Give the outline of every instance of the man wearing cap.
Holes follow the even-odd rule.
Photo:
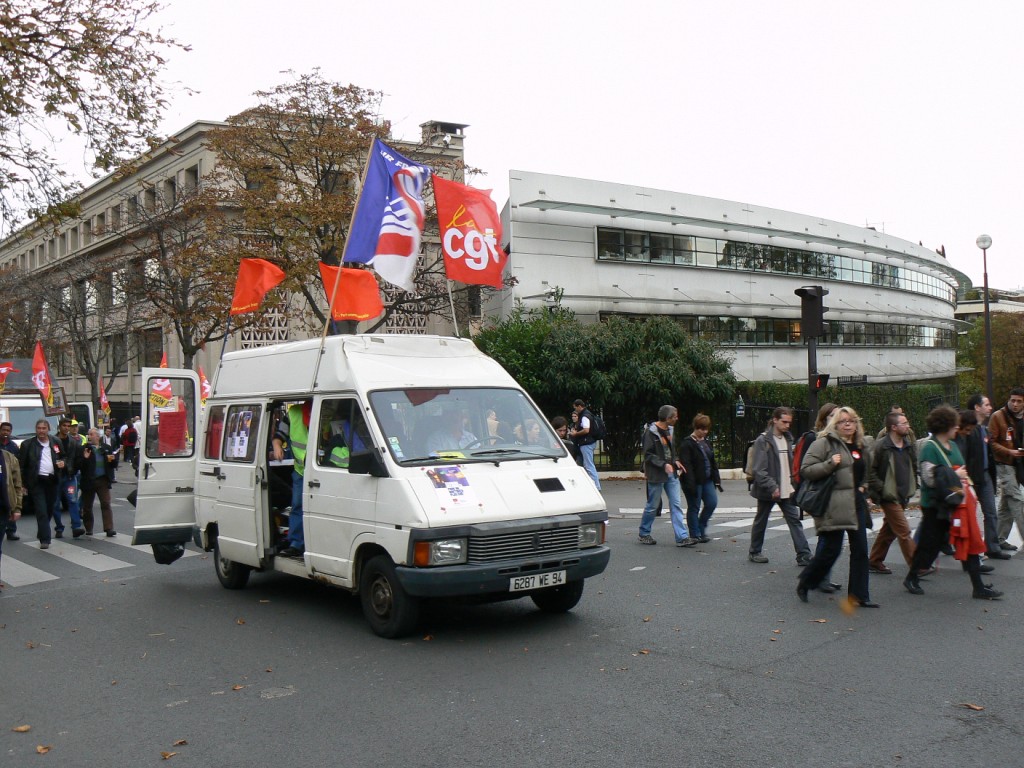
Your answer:
[[[64,529],[61,517],[62,509],[66,505],[71,519],[73,536],[77,539],[86,532],[80,515],[78,497],[78,466],[81,457],[82,447],[79,437],[71,432],[72,420],[66,417],[61,417],[58,423],[58,432],[54,439],[60,446],[65,461],[63,467],[58,470],[59,486],[58,497],[53,509],[55,537],[62,538]]]

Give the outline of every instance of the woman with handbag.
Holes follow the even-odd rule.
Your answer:
[[[848,407],[838,407],[831,414],[826,426],[807,450],[801,465],[802,483],[817,483],[832,475],[833,487],[823,514],[814,518],[816,530],[821,543],[810,564],[803,569],[798,579],[797,594],[802,601],[807,602],[809,591],[817,588],[826,578],[841,553],[844,532],[850,539],[849,602],[860,607],[877,608],[878,604],[870,600],[868,585],[868,554],[866,530],[870,523],[866,493],[868,459],[865,452],[863,428],[855,411]]]
[[[966,492],[971,493],[969,476],[961,453],[954,439],[959,429],[959,413],[949,405],[939,405],[926,416],[926,426],[933,437],[918,443],[918,461],[921,478],[921,495],[922,521],[920,525],[920,539],[904,585],[911,594],[920,595],[925,593],[919,582],[921,572],[927,569],[938,555],[940,547],[950,539],[951,519],[957,517],[957,508],[964,505]],[[991,600],[1001,597],[1003,593],[982,581],[979,552],[973,551],[980,548],[983,552],[983,545],[975,541],[968,530],[959,532],[955,539],[966,539],[958,543],[957,558],[963,561],[972,583],[974,598]],[[959,518],[960,527],[969,523],[962,513]],[[977,531],[977,522],[975,517],[973,530]]]

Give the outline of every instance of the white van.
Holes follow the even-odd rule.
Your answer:
[[[58,415],[46,416],[41,397],[37,392],[30,394],[6,394],[0,397],[0,422],[8,422],[12,424],[12,439],[17,446],[25,439],[34,436],[37,421],[44,418],[50,423],[51,433],[56,433],[59,417]],[[94,425],[94,410],[91,402],[67,403],[65,413],[81,423],[80,434],[86,434],[89,428]]]
[[[574,607],[582,595],[584,579],[603,572],[611,555],[605,543],[607,515],[603,499],[583,470],[576,465],[533,402],[506,371],[467,340],[435,336],[361,335],[329,337],[225,354],[204,408],[197,408],[198,377],[191,370],[143,369],[144,422],[134,544],[162,544],[191,541],[214,554],[216,574],[225,588],[244,588],[252,570],[275,570],[335,585],[359,594],[365,616],[376,634],[394,638],[414,631],[422,598],[467,597],[490,600],[529,596],[541,610],[563,612]],[[309,438],[301,482],[305,551],[300,556],[284,555],[293,473],[292,460],[273,461],[271,447],[277,418],[290,405],[309,401]]]

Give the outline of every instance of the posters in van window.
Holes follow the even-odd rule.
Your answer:
[[[253,419],[253,411],[249,410],[232,412],[228,418],[227,439],[225,453],[225,458],[236,459],[246,459],[247,457]]]
[[[447,466],[427,469],[426,474],[431,481],[437,493],[441,507],[455,506],[459,507],[478,504],[478,500],[462,470],[459,466]]]

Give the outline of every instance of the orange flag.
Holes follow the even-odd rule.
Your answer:
[[[331,315],[334,320],[367,320],[379,316],[384,310],[378,285],[372,273],[364,269],[335,267],[319,262],[321,276],[331,309]],[[334,288],[337,283],[337,295],[334,295]],[[340,281],[338,277],[339,268],[341,272]]]
[[[246,258],[241,260],[230,312],[232,316],[256,311],[259,307],[267,293],[283,281],[285,274],[280,268],[268,261],[256,258]]]
[[[50,379],[48,365],[40,342],[37,341],[33,357],[32,372],[32,380],[34,385],[40,392],[47,405],[53,407],[53,394],[52,383]]]

